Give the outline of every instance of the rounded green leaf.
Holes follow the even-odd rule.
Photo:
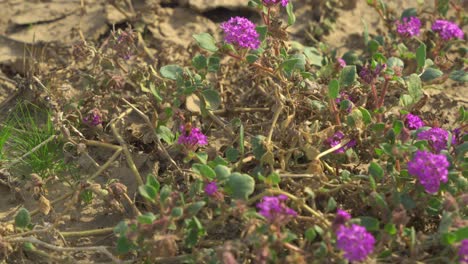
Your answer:
[[[238,173],[236,172],[237,173],[232,173],[229,177],[227,184],[228,188],[231,190],[232,194],[232,198],[237,199],[242,199],[246,200],[254,191],[255,186],[255,182],[253,178],[250,175]]]
[[[343,86],[349,86],[353,84],[356,80],[357,76],[356,66],[354,65],[348,65],[350,66],[345,66],[342,70],[340,74],[340,84]]]
[[[204,49],[212,52],[216,52],[218,49],[217,45],[216,47],[216,42],[214,38],[208,33],[202,33],[198,34],[194,34],[193,37],[197,42],[200,47]]]
[[[214,169],[216,173],[216,177],[218,181],[222,181],[227,179],[231,173],[231,169],[226,166],[222,165],[217,165]]]
[[[335,79],[331,80],[328,86],[328,90],[329,98],[332,99],[336,99],[338,97],[340,88],[339,83],[339,81]]]
[[[160,74],[164,77],[168,79],[175,80],[177,80],[178,76],[182,75],[183,74],[183,70],[180,66],[176,65],[167,65],[160,68]]]
[[[157,191],[154,187],[147,185],[142,185],[141,187],[140,185],[138,189],[140,194],[145,198],[150,201],[153,201],[154,203],[154,198],[156,197]]]
[[[15,218],[15,225],[20,228],[25,228],[29,225],[31,221],[31,217],[29,211],[25,208],[21,208],[18,212]]]
[[[434,68],[428,68],[427,67],[420,77],[422,81],[427,82],[431,81],[440,77],[444,74],[443,73],[441,70]]]
[[[192,165],[192,169],[197,173],[200,175],[209,179],[214,179],[216,176],[216,172],[209,166],[205,164],[202,164],[196,163]]]
[[[197,214],[206,204],[207,203],[203,201],[199,201],[192,204],[190,204],[187,208],[188,215],[189,214],[193,216]]]
[[[202,91],[202,94],[208,109],[212,110],[216,110],[221,104],[221,99],[219,93],[216,91],[211,89],[207,89],[207,90]]]

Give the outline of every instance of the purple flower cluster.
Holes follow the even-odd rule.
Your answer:
[[[360,78],[366,83],[369,84],[373,83],[376,78],[381,74],[381,72],[385,70],[387,66],[385,65],[387,64],[379,64],[374,68],[376,69],[372,69],[370,65],[368,65],[362,68],[359,74]]]
[[[338,209],[332,226],[334,227],[334,229],[338,228],[339,226],[344,225],[347,221],[351,219],[351,215],[348,212],[341,209]]]
[[[336,244],[337,248],[344,251],[344,256],[347,260],[352,261],[362,261],[366,259],[369,254],[373,252],[375,243],[375,239],[372,234],[368,232],[364,227],[354,224],[349,227],[342,225],[338,228],[336,232],[337,240]]]
[[[264,196],[261,202],[257,204],[257,208],[261,211],[258,212],[272,223],[281,224],[285,223],[292,216],[297,216],[297,212],[292,209],[287,207],[284,202],[288,199],[287,196],[281,194],[277,196]]]
[[[337,59],[338,65],[341,67],[339,68],[343,68],[347,66],[347,65],[345,60],[341,58],[339,58]]]
[[[224,32],[225,36],[225,41],[228,43],[234,44],[240,47],[245,48],[257,49],[260,45],[259,35],[254,24],[246,18],[240,17],[232,17],[230,20],[221,24],[221,28]]]
[[[406,17],[401,20],[403,21],[396,21],[397,32],[401,35],[406,37],[410,37],[417,36],[420,34],[421,22],[417,17]]]
[[[416,130],[424,126],[424,123],[419,116],[418,116],[410,113],[406,115],[405,120],[405,124],[408,129],[412,130]]]
[[[208,144],[207,137],[201,132],[199,128],[191,128],[190,131],[186,131],[185,125],[180,126],[180,131],[183,133],[179,136],[178,141],[178,143],[184,145],[189,148],[193,148],[197,146],[201,146],[206,145]]]
[[[206,184],[204,189],[205,193],[209,196],[215,196],[218,190],[218,187],[215,181],[212,181]]]
[[[447,144],[449,139],[449,132],[441,128],[437,128],[432,128],[428,130],[418,133],[417,138],[419,140],[427,140],[434,151],[436,153],[440,153],[440,151],[447,148]]]
[[[263,3],[267,6],[271,6],[275,5],[279,3],[284,7],[288,4],[289,0],[263,0]]]
[[[344,136],[343,132],[339,131],[337,131],[334,135],[326,140],[326,143],[330,145],[330,147],[332,147],[336,146],[341,143],[341,142],[344,137]],[[354,139],[350,141],[344,146],[335,151],[335,153],[343,153],[348,149],[353,147],[356,145],[356,141]]]
[[[460,264],[468,264],[468,239],[463,239],[460,245],[458,250],[459,260]]]
[[[102,118],[98,109],[94,109],[89,115],[83,118],[83,122],[88,125],[94,127],[99,125],[102,124]]]
[[[446,183],[448,180],[448,168],[450,164],[447,159],[445,155],[441,154],[434,154],[428,151],[417,151],[414,155],[412,160],[408,164],[408,172],[412,175],[416,176],[421,184],[425,189],[429,193],[433,194],[438,191],[440,186],[440,182]]]
[[[432,29],[434,32],[438,32],[442,39],[447,40],[449,40],[453,38],[463,39],[464,37],[464,33],[462,29],[456,24],[450,21],[444,20],[436,20],[432,25]]]

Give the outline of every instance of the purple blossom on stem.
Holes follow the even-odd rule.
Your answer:
[[[186,125],[182,125],[179,130],[183,133],[179,136],[178,141],[178,143],[184,145],[189,148],[194,148],[197,146],[201,146],[206,145],[208,144],[207,137],[201,132],[199,128],[191,128],[190,131],[186,131],[185,126]]]
[[[329,147],[334,147],[340,144],[344,136],[343,132],[339,131],[337,131],[334,135],[326,140],[326,143],[331,146]],[[356,141],[353,139],[354,140],[350,140],[347,144],[340,148],[335,151],[335,153],[343,153],[348,149],[353,147],[356,145]]]
[[[281,194],[277,196],[264,196],[261,202],[257,204],[257,208],[260,210],[259,213],[266,218],[269,222],[278,224],[279,225],[285,223],[289,220],[291,216],[297,216],[297,212],[290,208],[286,206],[284,202],[288,199],[287,196]]]
[[[436,153],[440,153],[440,151],[447,148],[447,144],[449,139],[449,132],[441,128],[437,128],[432,128],[428,130],[418,133],[417,138],[419,140],[427,140],[434,151]]]
[[[346,225],[341,225],[336,232],[337,240],[336,244],[337,248],[344,251],[344,256],[347,260],[352,261],[362,261],[366,259],[369,254],[373,252],[374,249],[375,239],[372,234],[368,232],[364,227],[354,224],[349,227],[344,226]]]
[[[240,47],[245,48],[257,49],[260,45],[259,35],[254,24],[246,18],[240,17],[232,17],[229,21],[222,23],[220,27],[224,31],[225,37],[225,41],[228,43],[234,44]]]
[[[215,196],[215,195],[218,191],[218,187],[215,181],[212,181],[206,184],[204,189],[205,193],[209,196]]]
[[[263,0],[263,3],[267,6],[271,6],[281,3],[282,6],[284,7],[288,4],[289,0]]]
[[[341,68],[343,68],[347,66],[346,61],[344,59],[340,58],[338,58],[337,61],[338,66]]]
[[[408,164],[408,172],[412,175],[416,176],[421,184],[425,189],[428,193],[435,194],[439,189],[441,182],[446,183],[448,180],[448,171],[449,163],[445,155],[441,154],[434,154],[428,151],[417,151],[414,155],[412,160]]]
[[[459,247],[458,252],[459,260],[460,264],[468,264],[468,239],[463,239]]]
[[[371,67],[371,65],[368,65],[362,68],[359,74],[360,78],[366,83],[368,84],[372,84],[375,80],[381,73],[383,71],[387,68],[386,64],[378,64],[373,70]]]
[[[467,133],[467,132],[462,130],[462,127],[461,127],[454,129],[452,132],[452,144],[454,145],[458,145],[464,143],[463,138]]]
[[[419,116],[418,116],[410,113],[406,115],[405,120],[405,124],[408,129],[413,130],[419,129],[419,128],[424,126],[424,123]]]
[[[401,35],[406,37],[410,37],[417,36],[420,34],[421,22],[417,17],[406,17],[401,20],[403,21],[396,21],[397,32]]]
[[[442,39],[447,40],[449,40],[453,38],[464,39],[464,33],[462,29],[456,24],[450,21],[444,20],[436,20],[432,25],[432,29],[434,32],[438,32]]]
[[[338,209],[336,213],[335,220],[334,218],[333,225],[332,224],[334,230],[335,229],[342,225],[344,225],[347,221],[351,219],[351,216],[348,212],[341,209]]]
[[[83,122],[90,126],[92,126],[94,127],[99,125],[102,124],[102,118],[98,109],[94,109],[89,115],[83,118]]]

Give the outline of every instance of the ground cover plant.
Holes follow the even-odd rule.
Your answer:
[[[127,17],[127,22],[116,26],[98,41],[90,41],[80,30],[79,39],[66,52],[68,60],[44,71],[30,49],[26,74],[16,77],[14,83],[21,89],[16,100],[9,100],[10,107],[0,127],[0,182],[5,191],[3,208],[12,208],[0,216],[0,253],[3,263],[396,263],[468,263],[467,187],[468,115],[466,111],[466,46],[463,28],[467,23],[462,1],[418,1],[418,8],[390,9],[388,1],[372,0],[363,1],[384,27],[376,34],[364,20],[355,23],[364,29],[359,37],[364,48],[339,52],[330,44],[320,41],[321,35],[333,30],[335,18],[322,19],[324,31],[317,31],[317,25],[305,30],[309,37],[298,40],[291,34],[292,28],[305,18],[296,16],[306,4],[289,0],[251,0],[244,3],[250,15],[230,15],[221,21],[215,31],[190,32],[191,40],[183,59],[171,54],[155,54],[149,37],[151,14],[167,3],[149,1],[139,8],[130,1],[113,2],[111,6]],[[449,104],[450,119],[430,91],[442,94],[454,87],[463,104]],[[319,1],[313,8],[333,12],[340,1]]]

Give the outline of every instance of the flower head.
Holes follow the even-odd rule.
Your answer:
[[[425,188],[427,192],[433,194],[438,191],[440,186],[440,182],[446,183],[448,180],[448,171],[449,163],[445,155],[441,154],[434,154],[428,151],[417,151],[414,155],[412,160],[408,164],[408,172],[412,175],[416,176],[421,184]]]
[[[401,20],[403,21],[396,21],[397,32],[401,35],[406,37],[410,37],[417,36],[420,34],[421,22],[417,17],[406,17]]]
[[[245,48],[257,49],[260,45],[259,35],[254,24],[246,18],[240,17],[232,17],[230,20],[221,24],[221,28],[224,32],[225,36],[225,41],[228,43],[234,44],[240,47]]]
[[[348,212],[341,209],[338,209],[336,213],[336,215],[332,225],[334,228],[335,229],[342,225],[344,225],[347,221],[351,219],[351,215]]]
[[[188,132],[184,124],[180,127],[180,131],[183,133],[179,136],[178,141],[178,143],[184,145],[189,148],[194,148],[197,146],[201,146],[206,145],[208,144],[207,137],[201,132],[199,128],[191,128]]]
[[[215,181],[212,181],[206,184],[204,189],[205,193],[209,196],[214,196],[218,190],[218,187]]]
[[[449,139],[449,132],[441,128],[437,128],[432,128],[428,130],[418,133],[417,138],[419,140],[427,140],[434,151],[436,153],[440,153],[440,151],[447,148],[447,144]]]
[[[347,66],[347,65],[345,60],[341,58],[339,58],[337,59],[338,65],[341,67],[339,68],[343,68]]]
[[[418,129],[423,126],[424,126],[424,123],[419,116],[408,113],[405,118],[405,123],[408,129],[414,130]]]
[[[288,4],[289,0],[263,0],[263,3],[267,6],[271,6],[275,5],[279,3],[284,7]]]
[[[287,207],[284,202],[288,199],[286,195],[281,195],[277,196],[264,196],[261,202],[257,204],[257,208],[261,211],[258,212],[272,223],[280,224],[284,223],[292,216],[297,216],[297,212],[292,209]]]
[[[368,232],[364,227],[354,224],[349,227],[344,226],[346,225],[341,225],[336,232],[337,240],[336,244],[337,248],[344,251],[344,256],[347,260],[352,261],[361,261],[367,258],[367,257],[374,249],[375,239],[372,234]]]
[[[334,147],[340,144],[344,136],[343,132],[339,131],[337,131],[334,135],[326,140],[326,143],[330,145],[330,147]],[[343,153],[348,149],[353,147],[356,145],[356,141],[353,139],[354,140],[350,140],[347,144],[340,148],[335,151],[335,153]]]
[[[89,114],[89,115],[83,118],[83,122],[90,126],[92,126],[94,127],[99,125],[102,124],[102,118],[99,110],[97,109],[93,109]]]
[[[359,74],[360,78],[366,83],[369,84],[373,83],[376,78],[381,74],[381,72],[385,70],[387,66],[385,65],[387,64],[378,64],[373,70],[370,64],[362,68]]]
[[[463,239],[460,245],[458,250],[459,262],[462,264],[468,264],[468,239]]]
[[[450,21],[444,20],[436,20],[432,25],[432,29],[434,32],[438,32],[442,39],[447,40],[449,40],[453,38],[463,39],[464,37],[464,33],[462,29],[456,24]]]

